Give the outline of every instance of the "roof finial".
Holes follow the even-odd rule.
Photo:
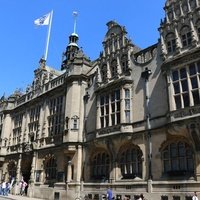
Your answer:
[[[77,11],[73,11],[74,23],[74,32],[76,35],[76,19],[78,15],[78,12]]]

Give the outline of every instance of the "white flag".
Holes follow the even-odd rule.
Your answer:
[[[35,20],[34,19],[34,24],[38,26],[49,25],[50,19],[50,17],[51,13],[49,13],[45,15]]]

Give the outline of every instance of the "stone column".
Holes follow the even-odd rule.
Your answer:
[[[192,40],[192,44],[195,46],[197,45],[198,37],[194,27],[193,21],[193,17],[191,13],[189,16],[189,20],[191,29]]]
[[[111,44],[112,45],[111,52],[115,52],[115,48],[114,44],[115,44],[114,38],[112,38],[111,41],[112,41]]]
[[[110,49],[109,42],[111,41],[107,41],[106,48],[107,46],[107,55],[110,55]]]
[[[19,154],[19,159],[18,160],[17,167],[16,180],[18,183],[21,179],[21,166],[22,156],[23,155]]]
[[[21,166],[22,156],[23,155],[19,154],[18,163],[17,164],[16,179],[16,183],[14,187],[14,194],[19,194],[20,192],[19,183],[22,177],[21,174]]]
[[[69,183],[72,179],[72,165],[71,161],[68,161],[67,172],[67,183]]]
[[[166,22],[169,23],[168,11],[165,7],[166,17]]]
[[[125,90],[123,89],[121,90],[120,91],[121,100],[120,113],[121,123],[126,123],[125,114]]]
[[[164,39],[164,37],[162,31],[163,33],[162,29],[160,34],[161,42],[161,49],[163,56],[164,60],[165,59],[167,54],[166,45]]]
[[[117,73],[120,74],[122,73],[122,67],[120,63],[120,54],[118,52],[117,57]]]
[[[185,15],[183,13],[182,2],[180,0],[180,5],[179,3],[180,6],[180,8],[181,16]]]
[[[189,1],[187,0],[188,12],[191,12],[191,7]]]
[[[108,58],[106,62],[107,66],[107,79],[109,80],[111,78],[110,65],[109,60]]]
[[[175,32],[176,42],[177,52],[180,52],[180,48],[182,47],[182,44],[181,44],[179,35],[177,29],[177,24],[174,26],[176,26],[174,30]]]
[[[196,7],[199,7],[199,1],[197,0],[195,0],[196,4]]]
[[[80,182],[82,173],[82,146],[80,145],[78,145],[77,154],[77,174],[76,181],[79,182]]]
[[[174,91],[171,77],[170,71],[168,70],[166,71],[167,77],[167,83],[168,87],[169,97],[172,97],[170,98],[169,99],[169,106],[170,110],[175,110],[176,108],[176,107],[173,95],[173,89]]]
[[[34,152],[33,155],[31,167],[31,171],[30,182],[33,183],[35,182],[35,172],[36,158],[36,154],[38,153]]]
[[[2,174],[3,174],[1,169],[0,172],[0,182],[2,179]]]
[[[96,123],[97,129],[101,128],[100,115],[100,98],[98,95],[97,100],[97,114]]]
[[[117,38],[117,50],[120,50],[120,39],[118,35]]]

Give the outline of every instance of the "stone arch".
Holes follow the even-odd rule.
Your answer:
[[[163,170],[162,171],[163,176],[172,177],[189,177],[194,175],[194,169],[195,165],[194,160],[194,151],[192,146],[185,137],[174,136],[167,140],[162,143],[160,149],[162,165]]]
[[[93,179],[98,180],[104,182],[109,179],[110,172],[110,168],[111,156],[107,150],[105,148],[97,147],[91,153],[89,159],[89,160],[90,178]]]
[[[118,161],[117,159],[118,167],[119,167],[121,171],[121,175],[122,179],[133,179],[137,177],[142,178],[142,171],[143,153],[139,146],[131,143],[132,142],[124,144],[120,147],[120,148],[118,152]]]

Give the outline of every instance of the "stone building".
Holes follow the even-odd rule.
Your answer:
[[[166,15],[159,27],[160,36],[158,43],[142,50],[128,39],[125,27],[112,20],[106,24],[108,28],[103,43],[103,50],[95,61],[91,61],[78,46],[78,34],[72,33],[69,37],[69,44],[67,45],[60,71],[47,66],[45,60],[41,59],[38,67],[34,72],[35,78],[24,94],[18,91],[8,97],[2,97],[0,103],[0,180],[8,180],[13,176],[16,182],[11,192],[19,193],[19,183],[22,178],[29,183],[27,194],[30,196],[48,199],[101,199],[110,185],[114,195],[118,199],[123,199],[125,195],[135,200],[141,192],[147,199],[162,200],[189,200],[194,191],[199,191],[200,185],[200,47],[200,0],[167,0],[164,8]]]

